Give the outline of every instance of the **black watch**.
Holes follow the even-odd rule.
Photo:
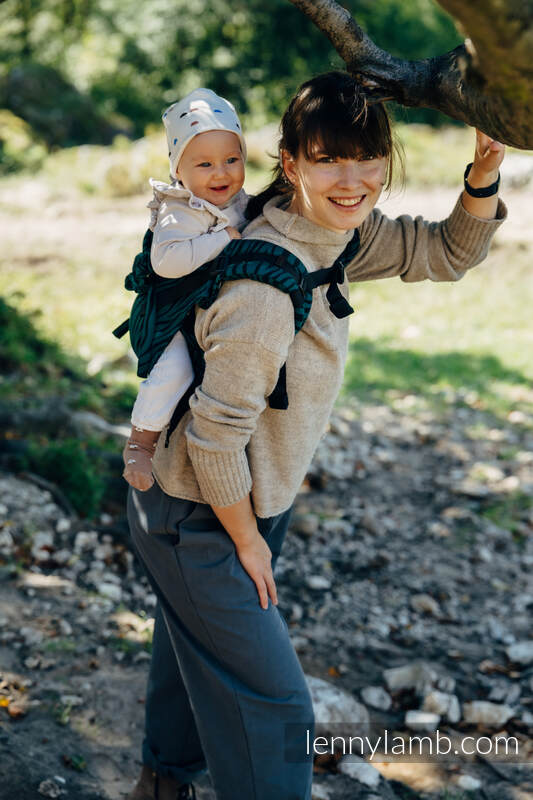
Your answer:
[[[498,193],[500,181],[500,174],[498,171],[498,177],[497,181],[487,187],[475,188],[470,185],[467,180],[467,176],[469,175],[471,167],[473,166],[473,161],[466,166],[464,177],[464,187],[466,192],[471,196],[477,198],[486,198],[494,195]]]

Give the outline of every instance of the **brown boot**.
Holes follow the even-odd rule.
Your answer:
[[[192,784],[181,784],[175,778],[159,775],[146,765],[143,765],[142,771],[137,783],[130,794],[124,800],[190,800],[195,800],[195,792]]]
[[[130,436],[123,451],[123,458],[125,466],[123,477],[133,487],[141,491],[146,491],[155,483],[152,473],[152,458],[161,432],[140,429],[133,426]]]

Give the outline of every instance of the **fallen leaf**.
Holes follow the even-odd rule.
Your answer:
[[[8,708],[8,713],[11,718],[17,719],[25,715],[27,712],[25,708],[15,702],[10,704]]]

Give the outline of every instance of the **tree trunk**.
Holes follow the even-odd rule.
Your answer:
[[[375,45],[346,10],[333,0],[289,0],[324,32],[345,63],[347,70],[361,81],[371,95],[377,98],[394,100],[405,106],[432,108],[480,129],[493,138],[521,149],[533,148],[533,0],[438,0],[441,6],[455,17],[470,37],[464,44],[445,54],[428,59],[412,61],[396,58]]]

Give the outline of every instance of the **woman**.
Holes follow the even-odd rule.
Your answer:
[[[155,486],[146,493],[131,491],[128,508],[133,541],[159,600],[147,699],[143,773],[129,800],[188,798],[191,782],[207,765],[218,800],[311,800],[312,760],[305,743],[313,740],[313,712],[309,693],[284,620],[278,612],[273,570],[287,527],[291,508],[341,385],[348,344],[348,321],[331,315],[325,286],[317,288],[307,322],[295,337],[291,299],[271,286],[244,280],[225,283],[211,308],[197,311],[195,333],[205,353],[206,373],[167,449],[159,447],[154,459]],[[348,74],[337,72],[319,76],[303,84],[282,118],[279,164],[272,185],[249,205],[250,216],[257,214],[243,236],[275,242],[296,254],[311,272],[332,264],[358,229],[361,247],[347,267],[341,292],[348,297],[348,282],[398,276],[405,281],[456,280],[485,257],[493,234],[505,216],[505,207],[497,198],[498,167],[503,157],[503,146],[478,133],[475,157],[463,193],[449,217],[439,224],[403,216],[393,221],[374,209],[383,187],[391,184],[395,149],[384,106],[367,104],[359,86]],[[265,404],[285,363],[289,408],[276,411]]]

